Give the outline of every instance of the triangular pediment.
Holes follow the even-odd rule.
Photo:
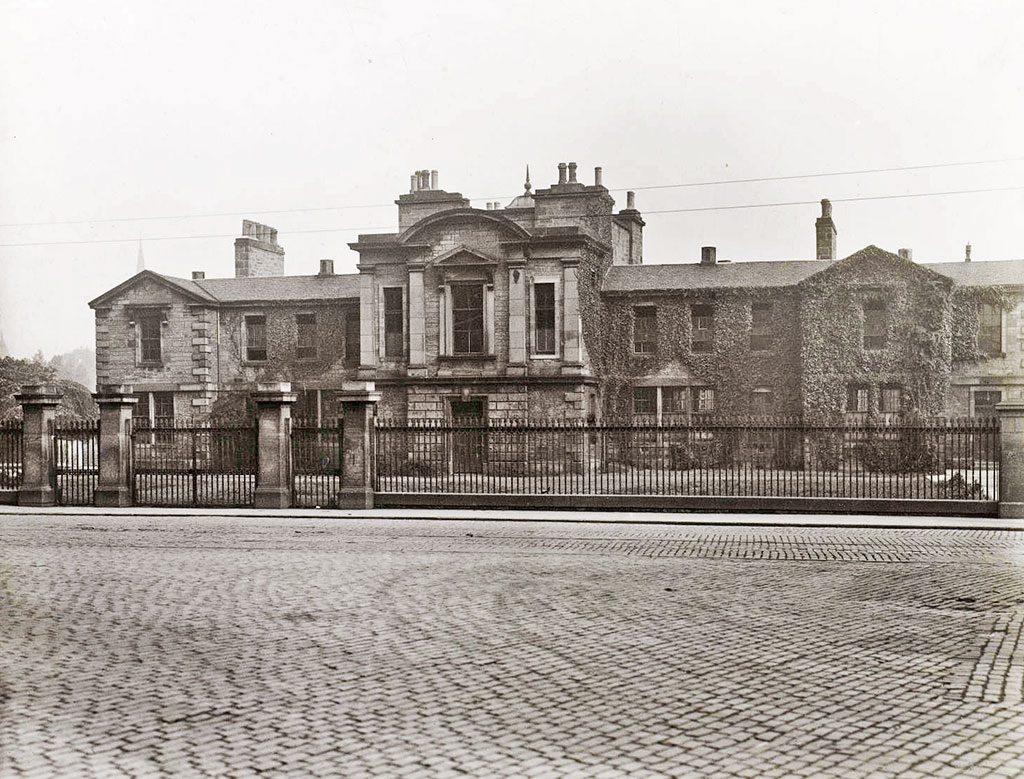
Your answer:
[[[496,258],[462,244],[436,257],[431,264],[436,267],[443,268],[475,267],[482,266],[493,267],[500,261]]]
[[[945,282],[949,280],[935,271],[873,245],[870,245],[842,259],[828,265],[809,276],[801,282],[801,286],[807,286],[829,276],[862,266],[880,265],[889,266],[907,274],[913,274],[919,277]]]
[[[193,281],[164,276],[148,269],[136,274],[120,284],[89,302],[89,307],[96,308],[104,306],[122,295],[130,289],[147,285],[167,290],[186,299],[190,302],[205,303],[217,300]]]

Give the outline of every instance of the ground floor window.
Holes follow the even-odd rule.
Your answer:
[[[659,422],[669,424],[683,420],[692,413],[709,414],[714,412],[714,388],[703,386],[665,385],[663,386],[639,386],[633,388],[633,404],[632,408],[634,416],[653,418]]]
[[[973,394],[973,415],[980,417],[991,417],[997,415],[996,405],[1002,401],[1002,392],[999,390],[975,390]]]

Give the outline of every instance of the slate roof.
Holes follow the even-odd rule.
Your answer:
[[[790,260],[784,261],[731,262],[707,266],[695,263],[652,265],[612,266],[606,274],[602,291],[611,293],[671,291],[701,289],[760,288],[791,286],[832,265],[834,261],[810,260]],[[1024,260],[920,264],[920,266],[948,277],[960,286],[1024,285]]]
[[[953,279],[956,284],[969,287],[980,286],[1013,285],[1019,286],[1024,285],[1024,259],[1019,260],[983,261],[927,264],[923,266]]]
[[[700,289],[758,287],[780,287],[794,285],[813,274],[831,265],[829,261],[808,261],[792,260],[786,261],[741,262],[718,263],[712,266],[696,263],[653,265],[613,266],[609,269],[602,288],[604,292],[662,291]]]
[[[174,282],[193,284],[220,302],[277,302],[323,300],[359,297],[359,274],[334,274],[330,275],[257,277],[245,278],[224,278],[190,281],[175,278]]]

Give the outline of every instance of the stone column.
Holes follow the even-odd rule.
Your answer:
[[[577,276],[578,259],[563,260],[562,311],[563,352],[561,374],[579,375],[582,371],[582,341],[580,307]]]
[[[1000,402],[995,406],[1001,422],[1001,448],[999,494],[1000,498],[999,515],[1004,518],[1024,518],[1024,399],[1014,399]]]
[[[133,415],[133,409],[138,399],[132,395],[133,387],[128,385],[101,385],[93,396],[100,409],[99,434],[99,473],[97,486],[94,492],[94,502],[95,506],[120,507],[132,505],[129,468],[131,451],[130,425]]]
[[[57,388],[51,385],[26,385],[15,397],[22,407],[23,413],[23,480],[18,495],[18,505],[37,506],[51,506],[55,503],[53,486],[55,465],[53,455],[52,430],[58,406],[62,397]]]
[[[425,302],[423,280],[424,269],[422,264],[409,264],[409,288],[408,292],[409,326],[409,369],[421,368],[425,362],[426,333]]]
[[[292,393],[290,382],[258,383],[253,398],[257,407],[258,445],[258,483],[254,496],[254,506],[258,508],[287,508],[291,506],[292,494],[292,477],[290,451],[290,432],[291,406],[297,399],[297,393]]]
[[[376,403],[381,399],[372,382],[353,382],[344,384],[340,397],[343,414],[343,439],[342,443],[343,457],[342,486],[337,498],[338,508],[351,508],[368,509],[374,507],[374,466],[372,452],[373,423]]]

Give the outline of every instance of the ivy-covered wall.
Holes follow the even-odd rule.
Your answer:
[[[836,420],[846,409],[847,389],[852,385],[868,386],[871,415],[879,412],[880,386],[902,388],[901,412],[911,415],[941,415],[950,379],[953,342],[951,307],[952,281],[876,247],[869,247],[802,282],[800,315],[803,415],[808,422]],[[865,304],[884,303],[885,343],[881,348],[865,348]]]
[[[591,358],[602,382],[604,412],[618,418],[632,414],[633,388],[639,383],[667,386],[702,385],[715,388],[715,414],[739,415],[752,413],[751,400],[755,388],[768,388],[772,393],[772,415],[792,415],[800,412],[799,332],[792,325],[798,315],[795,290],[763,289],[725,289],[607,297],[598,349],[591,348]],[[653,353],[637,354],[634,350],[634,308],[649,305],[656,307],[657,345]],[[709,305],[714,309],[711,352],[692,351],[692,306]],[[768,349],[751,349],[752,304],[772,303],[772,325]]]

